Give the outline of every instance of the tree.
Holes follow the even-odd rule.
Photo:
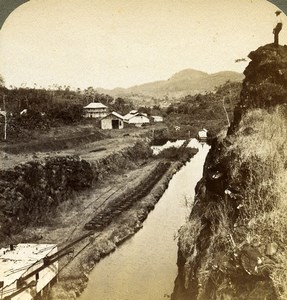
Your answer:
[[[0,73],[0,87],[3,87],[5,83],[2,75]]]

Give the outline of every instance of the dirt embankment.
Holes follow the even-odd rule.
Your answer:
[[[182,163],[175,162],[163,177],[151,190],[148,195],[133,203],[128,210],[124,210],[123,213],[117,215],[108,226],[103,229],[96,231],[93,237],[79,245],[75,252],[76,256],[78,252],[82,252],[80,256],[73,259],[60,273],[60,280],[51,290],[46,296],[46,299],[52,300],[61,299],[76,299],[77,296],[80,295],[85,288],[88,282],[88,275],[98,261],[115,250],[117,246],[136,233],[142,226],[143,221],[147,218],[148,214],[153,208],[164,192],[168,185],[168,184],[174,173],[181,167]],[[128,192],[132,190],[132,186],[125,191]],[[66,264],[63,260],[62,264]]]
[[[72,147],[76,147],[84,144],[102,140],[107,138],[110,136],[105,132],[100,130],[94,127],[93,124],[85,124],[87,125],[69,126],[64,126],[52,128],[47,132],[36,131],[31,131],[31,141],[29,138],[25,141],[19,141],[8,138],[6,142],[1,141],[0,146],[0,151],[13,154],[20,154],[32,152],[36,152],[59,151],[64,149],[68,149]]]
[[[179,238],[179,254],[178,259],[179,273],[172,298],[178,300],[192,299],[196,300],[239,299],[253,300],[258,299],[287,299],[286,269],[287,265],[286,248],[287,243],[286,192],[286,167],[287,151],[286,142],[287,126],[286,122],[287,68],[287,47],[267,45],[250,54],[251,62],[244,73],[246,77],[241,94],[241,99],[235,111],[235,120],[230,129],[227,136],[214,142],[206,160],[203,179],[197,184],[195,203],[189,221],[181,230]]]
[[[183,165],[184,161],[168,161],[160,159],[141,164],[137,169],[125,173],[121,179],[117,176],[111,180],[120,180],[115,184],[116,190],[105,196],[105,192],[95,200],[87,205],[84,212],[79,213],[86,218],[69,225],[73,236],[78,236],[83,234],[83,227],[91,229],[93,234],[90,239],[84,241],[76,247],[73,257],[61,261],[59,281],[45,296],[48,300],[65,299],[74,299],[81,294],[88,282],[88,275],[98,261],[116,249],[116,247],[134,234],[141,228],[143,222],[151,211],[166,189],[171,178]],[[190,157],[198,151],[188,151]],[[112,184],[108,182],[103,185],[106,187]],[[189,158],[185,155],[183,159],[187,160]]]
[[[1,194],[0,198],[1,218],[0,228],[1,239],[4,243],[6,237],[18,232],[24,227],[31,223],[36,224],[44,224],[57,208],[62,203],[71,198],[75,192],[80,192],[95,185],[98,180],[104,179],[107,175],[123,169],[135,167],[139,163],[151,156],[151,151],[147,144],[138,143],[134,146],[102,158],[91,163],[76,156],[52,157],[42,161],[32,161],[17,166],[12,169],[4,170],[0,171],[0,188]]]
[[[1,170],[0,182],[1,194],[1,244],[5,245],[12,242],[16,244],[21,242],[56,243],[60,249],[76,238],[91,232],[90,238],[85,239],[74,247],[74,253],[60,260],[60,266],[59,282],[44,296],[48,299],[74,299],[80,294],[87,284],[87,275],[100,259],[111,252],[121,243],[140,229],[144,220],[162,195],[174,173],[182,166],[183,161],[175,161],[167,162],[165,158],[153,159],[149,144],[142,140],[129,147],[118,147],[117,151],[105,151],[106,155],[90,152],[96,146],[92,144],[81,149],[81,156],[58,156],[25,163],[16,166],[12,169]],[[186,154],[181,148],[180,153],[184,160],[196,153],[188,150]],[[89,228],[86,224],[93,224]]]

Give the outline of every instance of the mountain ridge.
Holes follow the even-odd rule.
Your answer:
[[[96,88],[99,93],[108,94],[115,97],[130,97],[141,96],[147,98],[153,98],[162,99],[166,97],[175,98],[179,98],[188,94],[193,95],[199,93],[204,93],[213,91],[218,86],[223,84],[227,81],[242,81],[245,76],[241,73],[230,71],[222,71],[210,74],[205,72],[193,69],[185,69],[171,75],[167,80],[160,80],[152,82],[149,82],[125,88],[118,87],[113,89]]]

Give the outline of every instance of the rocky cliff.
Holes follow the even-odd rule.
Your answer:
[[[287,148],[286,144],[287,128],[286,118],[287,114],[287,47],[266,45],[250,53],[251,62],[244,72],[245,76],[240,101],[236,107],[234,121],[226,137],[215,140],[206,160],[203,179],[197,185],[194,205],[189,221],[180,231],[178,259],[179,275],[176,281],[172,299],[272,299],[287,299],[286,273],[287,261],[285,249],[287,244],[286,190],[287,182]]]

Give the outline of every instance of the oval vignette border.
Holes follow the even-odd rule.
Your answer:
[[[21,5],[29,1],[30,0],[0,0],[0,31],[2,27],[2,26],[7,18],[13,10],[14,10]],[[285,0],[267,0],[275,5],[280,9],[287,15],[287,1]]]

